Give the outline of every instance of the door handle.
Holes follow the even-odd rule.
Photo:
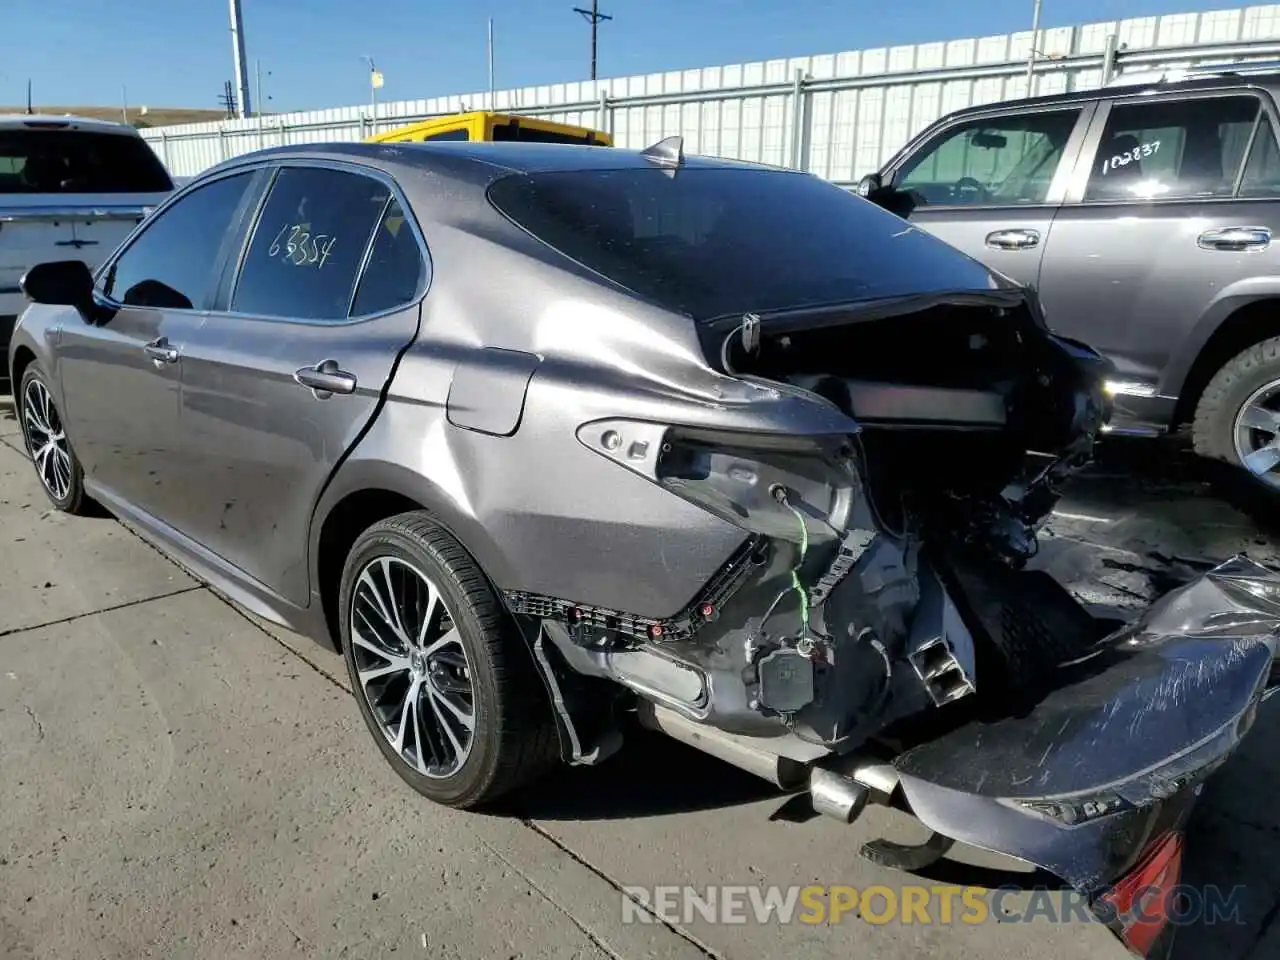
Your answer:
[[[328,399],[335,394],[351,395],[357,387],[357,378],[352,374],[340,369],[338,362],[329,358],[315,365],[298,369],[294,374],[295,381],[301,385],[311,389],[316,399]]]
[[[1009,229],[992,232],[986,236],[985,243],[988,248],[999,250],[1022,250],[1036,247],[1040,241],[1040,234],[1038,230],[1022,228],[1018,229]]]
[[[1269,246],[1271,239],[1271,229],[1260,226],[1238,226],[1210,229],[1200,234],[1197,239],[1198,246],[1207,250],[1238,251],[1253,249],[1264,249]]]
[[[165,336],[144,344],[144,353],[152,360],[154,365],[159,368],[166,364],[176,363],[179,358],[179,351],[171,346]]]

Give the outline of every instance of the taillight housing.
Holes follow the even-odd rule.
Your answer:
[[[818,542],[834,539],[847,524],[855,496],[860,486],[849,437],[766,435],[673,428],[666,435],[655,468],[655,480],[673,493],[750,532],[784,540]]]
[[[1180,832],[1169,832],[1158,837],[1133,869],[1101,897],[1096,911],[1114,928],[1131,952],[1140,957],[1147,957],[1168,925],[1172,900],[1180,880],[1184,839]]]
[[[753,534],[812,544],[834,540],[848,525],[862,491],[855,436],[840,434],[804,435],[696,428],[621,420],[605,420],[582,425],[577,434],[582,444],[714,515]]]

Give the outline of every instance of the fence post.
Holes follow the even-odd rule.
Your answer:
[[[806,123],[806,104],[807,94],[805,89],[806,75],[804,70],[798,68],[795,72],[793,87],[790,100],[792,112],[791,149],[790,166],[794,169],[803,169],[805,157]]]
[[[1115,77],[1118,58],[1119,43],[1117,34],[1109,34],[1106,38],[1104,48],[1101,83],[1104,87]]]
[[[169,169],[171,164],[169,152],[168,137],[166,132],[162,131],[161,136],[162,156],[165,167]]]
[[[601,131],[609,135],[611,142],[613,137],[612,110],[609,101],[609,96],[607,90],[601,90],[600,94],[598,110],[598,126]]]
[[[219,157],[220,161],[224,161],[228,158],[226,148],[225,128],[219,127],[218,131],[219,153]]]

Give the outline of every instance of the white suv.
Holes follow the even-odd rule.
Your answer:
[[[0,356],[6,356],[13,325],[26,304],[18,282],[27,269],[39,262],[78,259],[95,269],[149,211],[175,188],[163,164],[133,128],[117,123],[68,116],[0,115]],[[8,374],[0,369],[0,381]]]

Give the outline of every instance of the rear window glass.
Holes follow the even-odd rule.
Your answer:
[[[568,133],[544,130],[509,122],[507,123],[495,123],[492,128],[492,140],[496,142],[531,142],[573,144],[585,144],[598,142],[592,133],[585,131],[581,133]]]
[[[494,182],[489,196],[496,207],[535,236],[585,266],[646,299],[699,320],[746,312],[805,307],[932,292],[992,288],[992,277],[980,264],[886,211],[818,177],[766,169],[682,168],[673,175],[658,168],[518,174]]]
[[[130,135],[67,130],[0,130],[0,194],[127,193],[167,192],[172,189],[172,183],[164,167],[145,141]]]

